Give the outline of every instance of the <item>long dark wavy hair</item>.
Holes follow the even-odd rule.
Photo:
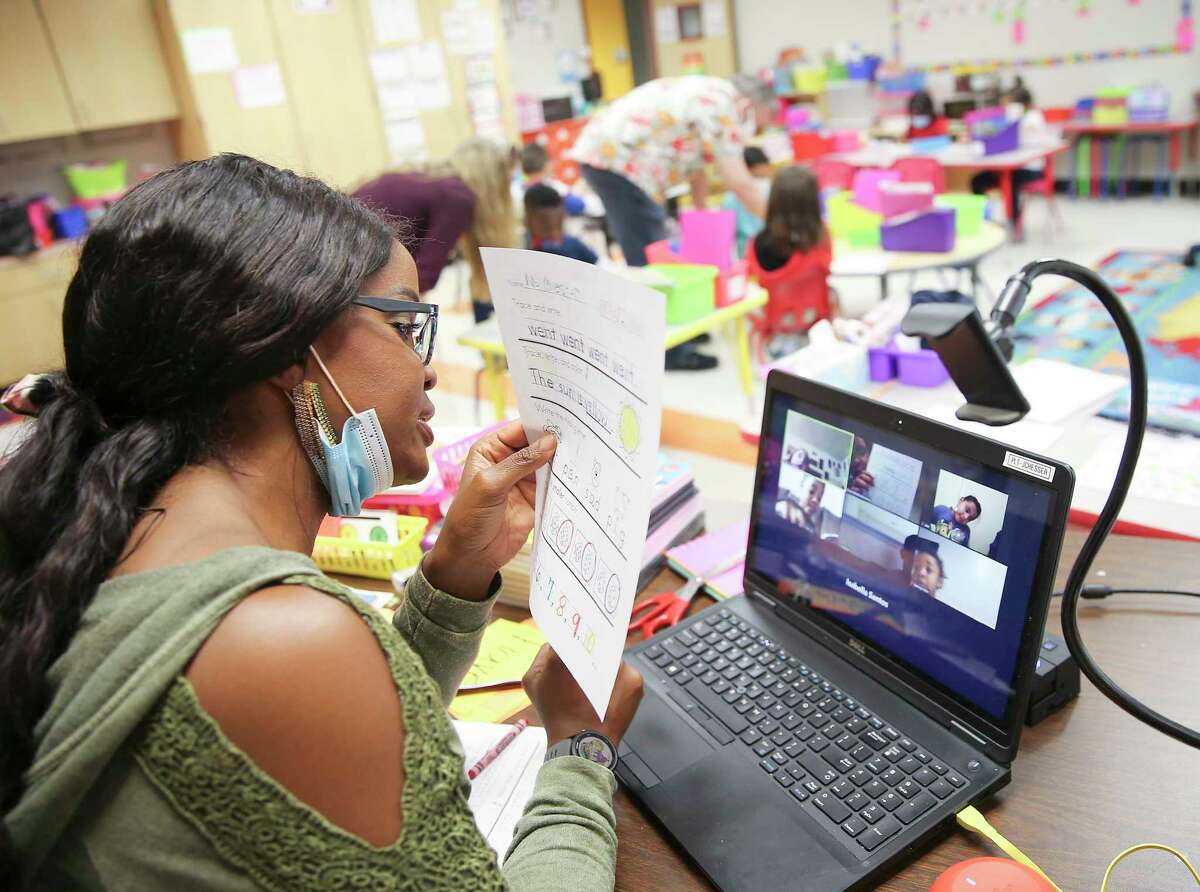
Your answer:
[[[821,215],[819,185],[815,174],[807,167],[796,165],[782,169],[776,173],[772,182],[767,205],[763,238],[772,251],[786,258],[796,252],[807,252],[813,249],[826,237]]]
[[[355,201],[322,183],[244,156],[225,154],[170,169],[139,185],[114,204],[86,239],[62,312],[66,369],[46,377],[30,395],[41,410],[31,432],[0,467],[0,813],[8,813],[22,795],[22,777],[34,756],[34,725],[50,703],[47,669],[65,651],[94,592],[120,561],[134,526],[166,482],[184,466],[220,456],[226,410],[236,392],[298,363],[319,332],[345,309],[365,278],[388,262],[393,236],[390,226]],[[0,876],[14,866],[11,845],[0,845]]]

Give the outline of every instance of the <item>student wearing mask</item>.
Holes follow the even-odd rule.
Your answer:
[[[1013,86],[1003,98],[1006,116],[1009,121],[1019,121],[1019,138],[1021,146],[1029,146],[1047,142],[1051,137],[1044,116],[1034,105],[1032,94],[1018,75]],[[1020,240],[1022,236],[1021,223],[1022,206],[1021,191],[1025,186],[1041,179],[1045,173],[1045,161],[1037,161],[1025,167],[1011,171],[1011,199],[1007,210],[1008,218],[1014,229],[1014,237]],[[972,193],[983,195],[1000,185],[1000,175],[994,171],[982,171],[971,178]]]
[[[943,117],[938,116],[932,97],[926,90],[920,90],[913,93],[908,100],[909,127],[907,135],[908,140],[938,136],[948,135],[948,121]]]
[[[167,170],[128,191],[89,233],[64,302],[65,369],[39,379],[24,395],[37,417],[28,436],[0,464],[0,851],[0,875],[34,890],[88,889],[612,889],[615,859],[614,778],[608,767],[569,753],[544,764],[502,872],[468,809],[463,756],[445,709],[477,651],[499,584],[497,572],[522,546],[533,524],[534,474],[556,450],[552,436],[530,444],[516,422],[474,446],[440,538],[413,576],[391,626],[308,558],[322,517],[356,513],[364,498],[427,473],[436,306],[417,303],[417,266],[386,224],[360,204],[320,183],[242,156],[222,155]],[[603,723],[556,656],[544,649],[524,681],[553,745],[591,729],[618,745],[640,698],[640,676],[623,666]]]

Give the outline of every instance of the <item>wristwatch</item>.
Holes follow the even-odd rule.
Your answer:
[[[571,737],[555,744],[547,750],[545,761],[568,755],[578,756],[614,771],[617,760],[617,751],[612,742],[604,735],[594,731],[582,730]]]

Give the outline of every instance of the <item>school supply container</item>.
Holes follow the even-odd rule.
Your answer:
[[[719,308],[727,306],[737,302],[746,296],[748,283],[749,265],[745,259],[741,259],[725,269],[720,271],[715,281],[715,306]]]
[[[862,135],[861,131],[852,129],[835,130],[831,135],[833,152],[854,152],[862,148]]]
[[[1014,151],[1019,147],[1019,136],[1020,120],[1010,123],[999,129],[993,134],[982,139],[984,155],[991,155]]]
[[[668,325],[677,325],[693,321],[712,312],[715,306],[715,281],[719,271],[716,266],[688,264],[653,264],[646,268],[666,278],[670,284],[659,288],[666,296],[666,321]]]
[[[846,66],[847,77],[853,80],[874,81],[876,73],[882,61],[881,57],[874,55],[865,55],[859,60],[848,62]]]
[[[880,348],[868,348],[868,373],[871,381],[886,381],[896,378],[903,384],[910,386],[927,387],[937,387],[949,379],[949,375],[936,352],[930,349],[921,349],[914,351],[904,351],[893,345]]]
[[[845,240],[853,247],[877,247],[880,243],[880,226],[882,222],[882,215],[868,210],[854,203],[852,193],[848,192],[839,192],[829,195],[826,201],[826,223],[833,237]]]
[[[1131,122],[1144,123],[1160,123],[1168,120],[1170,97],[1169,91],[1161,85],[1152,85],[1138,88],[1130,91],[1127,100],[1128,117]]]
[[[1092,113],[1092,123],[1100,125],[1108,125],[1125,124],[1130,120],[1128,102],[1130,91],[1126,88],[1105,88],[1096,91]]]
[[[456,490],[461,480],[465,461],[471,447],[474,443],[506,425],[508,421],[501,421],[483,428],[468,436],[434,450],[433,458],[445,488],[452,491]]]
[[[736,239],[736,213],[731,210],[689,210],[680,213],[680,255],[685,263],[713,265],[722,270],[728,268],[733,260],[733,252]]]
[[[952,251],[955,245],[955,211],[950,208],[934,208],[929,210],[885,221],[880,228],[881,243],[885,250],[894,251],[940,253]]]
[[[126,189],[127,165],[125,160],[117,160],[109,163],[81,164],[71,164],[63,168],[64,175],[77,198],[82,199],[98,199],[115,197]]]
[[[801,105],[790,105],[784,112],[783,118],[785,130],[789,133],[808,129],[813,122],[813,115],[811,110]]]
[[[792,70],[793,87],[795,94],[808,95],[816,95],[823,92],[827,78],[827,73],[825,69],[814,66],[795,66]]]
[[[913,70],[894,75],[887,76],[879,78],[878,85],[882,92],[890,94],[902,94],[913,93],[924,89],[926,82],[925,72],[918,70]]]
[[[885,219],[925,210],[933,206],[934,194],[933,185],[929,183],[913,182],[884,181],[880,185],[880,197],[881,211]]]
[[[817,133],[802,131],[789,133],[791,142],[794,160],[798,163],[827,155],[833,151],[833,142],[831,138]]]
[[[418,565],[422,556],[420,543],[429,522],[425,517],[399,516],[395,518],[398,538],[395,544],[348,536],[316,536],[312,559],[322,571],[381,579],[391,579],[393,572],[409,569]]]
[[[978,233],[983,222],[988,200],[986,196],[977,195],[966,193],[943,193],[935,197],[934,202],[935,207],[952,208],[955,212],[955,222],[957,234],[963,236],[972,236]]]
[[[882,213],[882,203],[880,193],[880,185],[886,181],[898,181],[902,178],[900,172],[889,169],[885,170],[877,169],[862,169],[857,172],[854,178],[853,187],[854,203],[875,213]]]

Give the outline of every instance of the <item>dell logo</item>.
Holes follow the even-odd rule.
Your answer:
[[[865,656],[866,654],[865,645],[858,639],[852,637],[848,639],[848,644],[850,648],[859,654]]]

